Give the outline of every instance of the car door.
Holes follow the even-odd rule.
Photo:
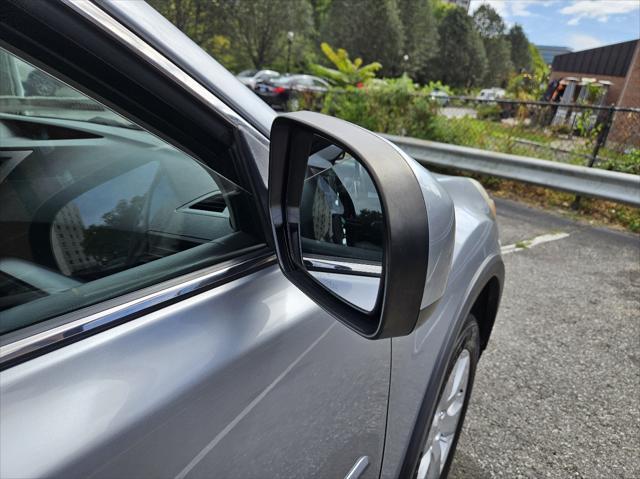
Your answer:
[[[177,84],[158,64],[150,65],[136,49],[154,49],[98,8],[95,15],[112,27],[110,33],[66,5],[50,2],[8,2],[0,19],[0,78],[11,78],[11,90],[4,93],[0,114],[1,204],[0,278],[2,291],[0,372],[0,477],[344,477],[357,462],[363,467],[349,477],[378,477],[382,462],[390,373],[390,340],[368,341],[336,322],[288,281],[277,266],[270,241],[256,164],[267,152],[264,137],[237,117],[231,122],[222,103],[196,85],[193,90]],[[254,137],[248,149],[243,135]],[[202,97],[216,99],[203,107]]]

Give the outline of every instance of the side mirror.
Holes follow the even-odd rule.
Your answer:
[[[428,172],[388,141],[360,127],[339,119],[311,112],[297,112],[278,116],[272,125],[269,172],[269,207],[279,264],[286,277],[327,312],[362,336],[372,339],[410,334],[429,308],[443,294],[450,268],[455,224],[451,200]],[[439,228],[446,224],[446,232],[439,231],[430,246],[429,216],[433,211]]]

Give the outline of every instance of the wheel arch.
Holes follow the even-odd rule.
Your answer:
[[[480,330],[480,340],[481,352],[485,350],[491,335],[498,309],[502,287],[498,276],[492,276],[486,283],[478,295],[473,304],[470,311],[478,322]]]

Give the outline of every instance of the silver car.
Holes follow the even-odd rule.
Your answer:
[[[469,179],[433,175],[392,144],[356,125],[312,112],[279,115],[144,2],[4,0],[0,8],[0,472],[1,478],[213,478],[430,478],[447,476],[468,403],[478,361],[490,338],[504,281],[493,202],[479,184]]]
[[[271,70],[265,69],[267,70],[245,70],[239,73],[236,77],[239,81],[251,89],[255,89],[256,85],[261,82],[269,81],[279,77],[281,75],[277,71]]]

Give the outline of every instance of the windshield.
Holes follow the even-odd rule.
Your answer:
[[[10,54],[5,50],[0,48],[0,70],[2,74],[0,84],[0,113],[31,117],[53,118],[88,122],[135,129],[140,128],[71,87]]]
[[[255,70],[244,70],[237,75],[240,77],[252,77],[258,72]]]

